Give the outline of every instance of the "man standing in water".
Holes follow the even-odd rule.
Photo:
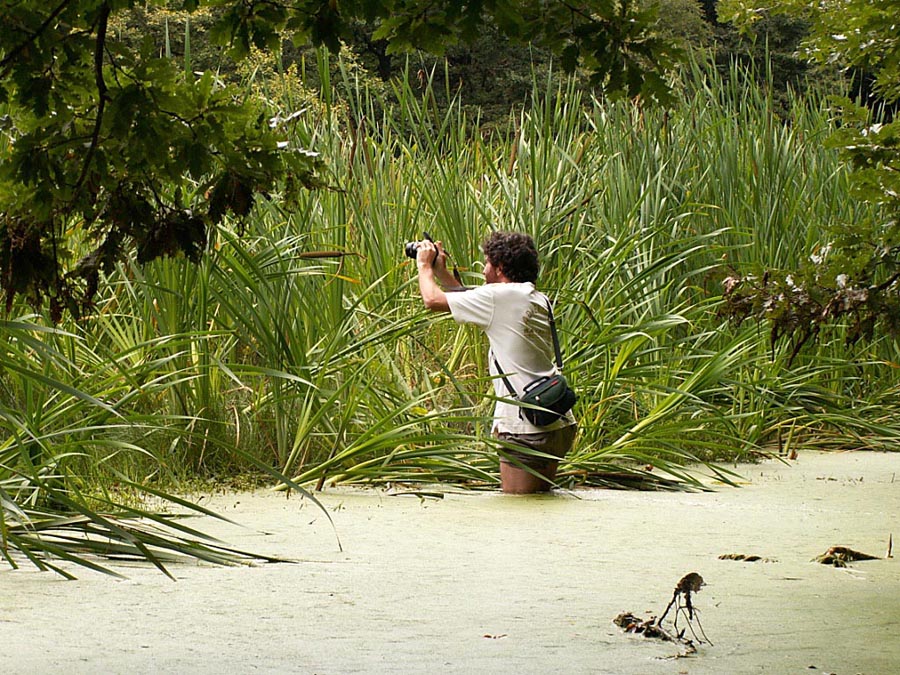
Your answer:
[[[531,236],[513,232],[493,232],[482,245],[485,261],[483,286],[451,292],[458,284],[446,266],[447,257],[441,242],[419,241],[416,258],[419,288],[425,307],[432,311],[449,312],[457,322],[476,325],[487,334],[490,345],[489,370],[494,379],[496,402],[493,419],[493,434],[510,447],[501,452],[501,486],[504,493],[523,494],[548,491],[555,477],[559,461],[571,449],[577,428],[571,410],[548,426],[536,427],[519,414],[521,407],[510,400],[503,373],[516,392],[522,392],[528,383],[538,378],[557,374],[548,306],[550,301],[535,288],[539,267],[537,250]],[[516,445],[526,451],[515,451]]]

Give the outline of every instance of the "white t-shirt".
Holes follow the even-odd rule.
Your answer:
[[[461,292],[448,292],[446,295],[451,314],[456,322],[476,325],[486,333],[490,343],[489,370],[493,378],[495,394],[500,399],[510,399],[511,395],[496,368],[497,361],[518,395],[521,395],[528,383],[540,377],[556,374],[558,370],[554,358],[554,350],[547,308],[547,298],[530,283],[492,283]],[[494,412],[493,430],[517,434],[541,432],[575,424],[572,412],[547,427],[536,427],[519,416],[520,407],[504,400],[497,400]]]

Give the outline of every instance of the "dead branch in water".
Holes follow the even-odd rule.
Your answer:
[[[623,612],[612,621],[625,631],[668,642],[679,644],[685,648],[684,656],[696,653],[695,642],[712,644],[702,627],[692,602],[692,594],[697,593],[705,584],[703,579],[696,571],[683,576],[676,586],[671,600],[663,613],[658,619],[652,616],[648,619],[642,619],[629,612]],[[674,605],[675,615],[673,623],[676,632],[670,632],[661,624]],[[686,618],[688,626],[678,631],[678,616],[683,613]],[[693,625],[695,619],[703,641],[698,637]],[[685,632],[689,628],[694,640],[685,638]]]
[[[675,604],[675,617],[673,623],[678,638],[683,639],[685,629],[678,633],[678,616],[682,613],[686,615],[687,625],[697,642],[701,642],[693,628],[693,622],[696,618],[697,625],[706,642],[712,645],[700,623],[699,616],[695,616],[695,612],[692,602],[692,594],[699,592],[705,583],[702,577],[696,572],[687,574],[679,581],[674,590],[672,598],[662,615],[657,622],[657,626],[660,626],[671,608]],[[682,597],[685,602],[681,604]]]

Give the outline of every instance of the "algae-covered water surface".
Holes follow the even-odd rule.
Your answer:
[[[309,500],[266,491],[214,495],[203,502],[243,525],[206,521],[201,527],[242,548],[293,559],[295,563],[226,568],[189,564],[172,566],[175,583],[147,565],[121,566],[125,582],[79,570],[75,583],[31,570],[0,570],[1,671],[37,673],[386,673],[888,673],[900,670],[900,564],[887,554],[890,540],[900,529],[900,454],[862,453],[805,453],[789,464],[774,461],[737,467],[747,482],[705,493],[660,493],[597,490],[526,497],[444,491],[442,499],[369,490],[330,490],[319,495],[335,525]],[[691,599],[708,640],[695,640],[690,655],[684,646],[624,632],[613,620],[624,611],[646,618],[663,613],[680,578],[695,571],[706,583]],[[841,568],[812,561],[832,546],[846,546],[878,557]]]

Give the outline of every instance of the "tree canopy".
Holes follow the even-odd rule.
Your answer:
[[[845,0],[841,2],[808,3],[801,0],[781,0],[763,5],[753,0],[721,0],[718,15],[748,28],[761,18],[776,13],[805,18],[810,23],[810,33],[802,48],[809,58],[866,73],[874,80],[875,100],[853,100],[846,96],[831,99],[839,125],[826,144],[839,150],[854,171],[852,178],[855,197],[873,206],[873,217],[863,222],[846,223],[828,234],[829,240],[819,250],[812,253],[808,267],[802,270],[767,270],[765,274],[729,278],[726,285],[726,312],[739,320],[751,316],[771,323],[773,340],[783,336],[793,337],[796,351],[824,325],[837,319],[850,320],[849,341],[872,337],[877,327],[892,335],[900,334],[900,141],[900,119],[893,116],[891,106],[900,100],[900,39],[897,27],[900,4],[897,0]]]
[[[207,246],[210,228],[228,214],[245,217],[257,199],[275,195],[288,200],[295,189],[316,187],[321,158],[291,131],[292,111],[271,111],[245,92],[220,83],[211,72],[196,74],[165,57],[150,39],[132,48],[110,31],[111,18],[140,4],[133,0],[0,0],[0,188],[0,282],[8,311],[18,294],[40,307],[48,298],[54,319],[67,310],[79,315],[96,291],[101,275],[134,249],[138,262],[176,253],[197,260]],[[547,0],[354,0],[342,3],[321,1],[187,0],[172,3],[152,2],[192,12],[210,11],[214,18],[210,38],[238,59],[254,48],[278,51],[285,40],[337,48],[361,20],[370,24],[391,53],[414,48],[440,53],[450,45],[473,40],[487,21],[513,40],[536,43],[556,54],[567,69],[585,68],[610,95],[665,97],[664,72],[674,52],[651,32],[653,13],[627,0],[579,0],[567,3]]]

